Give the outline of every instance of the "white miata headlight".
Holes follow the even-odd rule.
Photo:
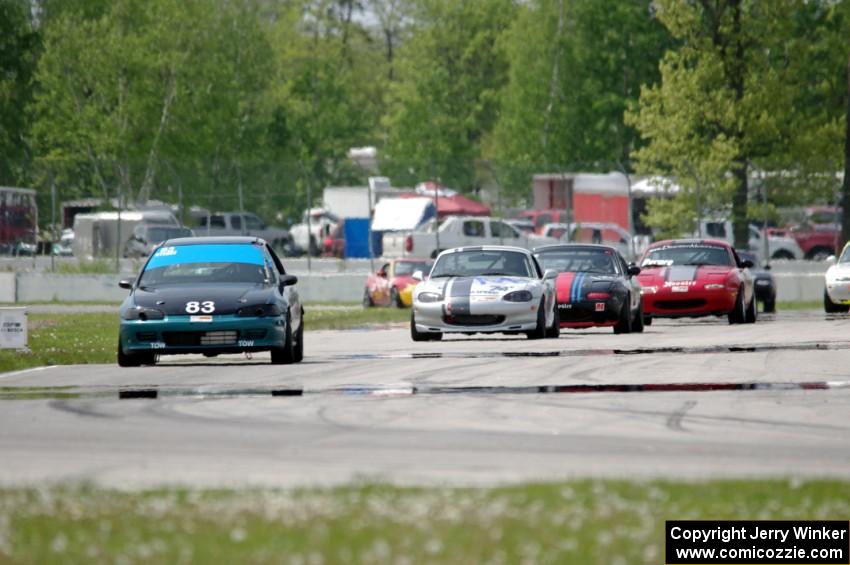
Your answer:
[[[531,292],[527,290],[521,290],[517,291],[514,291],[504,295],[503,300],[510,302],[528,302],[532,300],[533,296]]]
[[[434,292],[423,292],[418,295],[418,299],[420,302],[427,303],[439,302],[443,299],[442,295],[438,293]]]

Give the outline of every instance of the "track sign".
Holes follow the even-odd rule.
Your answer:
[[[13,307],[9,308],[0,308],[0,349],[27,349],[27,323],[26,308],[20,307]]]

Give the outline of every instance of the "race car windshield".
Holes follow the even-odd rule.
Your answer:
[[[613,251],[606,249],[557,249],[542,252],[537,256],[544,270],[552,269],[561,272],[588,272],[604,274],[616,274],[613,258]]]
[[[158,249],[147,265],[139,281],[139,288],[151,288],[164,285],[188,284],[226,283],[263,284],[272,279],[259,247],[251,245],[211,245],[166,246]]]
[[[524,254],[510,251],[474,251],[470,250],[451,253],[441,256],[435,264],[431,274],[431,278],[459,276],[507,276],[530,277],[531,273],[529,262]]]
[[[838,262],[841,263],[850,263],[850,246],[846,247],[848,248],[845,248],[840,257]]]
[[[395,268],[395,276],[405,276],[412,275],[414,272],[419,271],[426,273],[430,270],[430,264],[423,262],[401,261],[396,263]]]
[[[701,266],[705,265],[732,266],[732,259],[726,248],[717,246],[701,245],[680,245],[676,246],[664,246],[649,250],[640,267],[653,267],[677,265],[686,265]]]

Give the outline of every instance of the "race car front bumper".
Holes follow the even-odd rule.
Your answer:
[[[622,306],[622,301],[618,299],[609,299],[604,301],[584,300],[567,304],[562,302],[558,304],[561,328],[583,328],[599,326],[607,327],[615,324],[618,320]]]
[[[281,347],[285,341],[286,320],[284,316],[268,317],[242,317],[231,315],[197,316],[167,316],[162,320],[122,320],[119,332],[120,344],[125,353],[154,351],[158,354],[217,353],[237,353],[269,350],[274,347]],[[207,321],[196,321],[202,319],[210,319]]]
[[[655,293],[643,292],[642,297],[644,314],[654,317],[694,317],[726,314],[734,309],[738,291],[725,288],[712,290],[689,288],[686,292],[673,292],[668,289],[662,289]]]
[[[826,284],[826,290],[829,297],[832,302],[838,304],[850,304],[850,281],[828,281]]]
[[[414,318],[417,331],[425,333],[433,332],[450,333],[491,333],[528,331],[536,329],[539,303],[534,301],[526,302],[509,302],[500,300],[472,301],[469,314],[452,312],[444,302],[420,303],[414,304]]]

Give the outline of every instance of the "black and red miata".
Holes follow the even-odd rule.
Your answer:
[[[556,296],[561,328],[613,327],[615,333],[642,332],[644,327],[640,288],[635,276],[641,271],[638,267],[628,264],[614,247],[603,245],[581,244],[553,244],[534,249],[534,254],[544,270],[552,269],[559,272],[556,282]]]

